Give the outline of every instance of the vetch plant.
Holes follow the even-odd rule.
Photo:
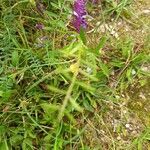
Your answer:
[[[11,3],[6,0],[1,0],[0,9],[1,9],[0,26],[0,125],[0,150],[11,149],[19,149],[26,150],[43,149],[48,150],[53,149],[57,150],[66,149],[114,149],[117,147],[119,149],[146,149],[149,145],[149,136],[150,130],[148,129],[149,123],[148,107],[150,103],[149,98],[149,81],[147,77],[149,77],[149,37],[147,32],[148,22],[146,22],[147,16],[141,14],[139,19],[135,18],[134,12],[138,13],[137,10],[138,4],[135,9],[130,8],[125,8],[127,1],[123,0],[119,2],[114,6],[111,0],[102,1],[98,0],[23,0],[13,0]],[[121,20],[125,26],[130,28],[130,32],[119,28],[118,33],[120,36],[117,40],[108,32],[102,32],[98,29],[101,24],[113,24],[113,18],[116,24]],[[75,11],[71,22],[74,23],[75,27],[77,33],[66,30],[70,13],[70,5],[73,1],[74,5],[72,12]],[[85,33],[88,25],[91,30],[96,22],[100,22],[94,32],[89,32]],[[130,26],[133,24],[141,25],[143,32],[138,34],[136,26]],[[96,17],[88,23],[88,18],[95,13],[88,13],[88,9],[92,12],[96,12]],[[130,17],[126,18],[127,13],[119,13],[124,9],[127,11],[131,9],[132,13]],[[128,124],[132,125],[132,131],[125,128]],[[117,18],[112,14],[117,11]],[[116,120],[122,123],[111,121]],[[114,135],[114,126],[116,129]],[[106,136],[103,138],[103,132]],[[105,137],[109,139],[104,141]],[[101,9],[98,4],[102,5]],[[101,14],[97,16],[99,11]],[[97,137],[94,133],[98,133]]]

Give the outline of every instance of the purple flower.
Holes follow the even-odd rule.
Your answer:
[[[42,30],[44,27],[44,25],[40,23],[36,24],[35,26],[38,30]]]
[[[74,13],[74,17],[72,23],[75,28],[77,32],[79,32],[81,28],[86,29],[87,25],[87,23],[85,19],[87,13],[85,7],[86,0],[75,0],[73,9]]]

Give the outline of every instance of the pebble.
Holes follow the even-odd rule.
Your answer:
[[[117,140],[121,140],[121,137],[119,136],[118,135]]]
[[[143,10],[142,13],[147,14],[149,14],[150,13],[150,9],[145,9],[147,10]]]
[[[130,124],[126,124],[125,126],[128,130],[130,128]]]
[[[146,99],[145,95],[141,92],[139,96],[141,98],[144,100],[146,100]]]
[[[133,74],[131,75],[134,75],[136,74],[136,72],[133,68],[131,73]]]

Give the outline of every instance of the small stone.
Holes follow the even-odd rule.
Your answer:
[[[130,124],[126,124],[125,126],[128,130],[130,128]]]
[[[140,93],[139,97],[143,99],[144,100],[146,100],[146,98],[144,94],[142,93]]]
[[[98,31],[100,31],[104,33],[105,31],[105,26],[103,24],[98,27]]]
[[[149,14],[150,13],[150,9],[145,9],[147,10],[143,10],[142,13],[147,14]]]
[[[113,23],[114,19],[114,18],[112,18],[111,20]]]
[[[124,102],[123,101],[122,106],[125,106],[126,104],[126,102]]]
[[[87,68],[86,70],[88,74],[92,74],[92,68],[88,67]]]
[[[111,25],[108,26],[110,27],[108,28],[113,29],[113,26]]]
[[[148,71],[148,67],[144,66],[140,69],[143,71],[147,72]]]
[[[123,113],[126,114],[128,112],[125,110],[123,110]]]
[[[118,21],[118,26],[123,24],[122,23],[121,20],[119,23]]]
[[[120,96],[118,95],[114,96],[117,98],[115,99],[120,99]]]
[[[125,95],[123,94],[120,95],[124,98],[125,98]]]
[[[127,28],[125,28],[125,31],[129,31],[129,29]]]
[[[109,28],[108,24],[106,24],[104,25],[107,30],[109,30]]]
[[[129,130],[132,131],[134,129],[131,127],[129,127]]]
[[[112,111],[114,109],[113,105],[111,105],[110,108]]]
[[[133,68],[131,73],[133,74],[131,75],[134,75],[136,74],[136,72]]]
[[[132,131],[132,134],[135,135],[137,134],[137,131],[133,130],[135,131]]]
[[[119,36],[117,32],[114,34],[115,39],[116,38],[120,37]]]
[[[119,136],[118,135],[117,140],[121,140],[121,137]]]
[[[96,26],[98,26],[102,23],[100,22],[98,22],[97,21]]]
[[[113,30],[111,32],[112,35],[115,35],[116,32]]]

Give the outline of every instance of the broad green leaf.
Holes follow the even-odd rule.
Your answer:
[[[10,138],[10,140],[11,145],[17,145],[21,144],[22,140],[23,140],[23,136],[18,134],[14,135]]]
[[[106,43],[108,38],[105,36],[101,38],[99,43],[97,47],[96,46],[95,51],[98,55],[99,53],[99,51],[103,48]]]
[[[6,139],[3,139],[5,140],[1,143],[0,144],[0,150],[9,150],[9,149]]]
[[[86,110],[93,112],[94,112],[94,109],[93,108],[89,103],[88,99],[84,99],[83,102],[83,104]]]
[[[51,4],[54,8],[59,9],[60,9],[58,5],[55,3],[51,2]]]
[[[75,109],[80,112],[83,112],[83,108],[80,106],[79,105],[74,99],[70,98],[70,102]]]
[[[0,91],[0,97],[2,97],[4,93],[3,91]]]
[[[59,106],[57,105],[45,103],[41,104],[42,109],[44,110],[47,115],[49,115],[54,112],[58,110],[59,110]]]
[[[58,27],[63,28],[61,29],[66,29],[66,27],[63,21],[61,20],[57,21],[56,22]]]
[[[22,150],[33,150],[34,149],[32,144],[32,140],[28,138],[27,138],[23,140],[22,146]]]
[[[101,70],[102,68],[102,71],[104,74],[105,75],[108,77],[109,77],[109,70],[107,66],[107,65],[102,62],[99,63]]]
[[[30,3],[34,6],[36,6],[36,4],[35,0],[29,0]]]

